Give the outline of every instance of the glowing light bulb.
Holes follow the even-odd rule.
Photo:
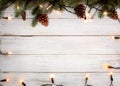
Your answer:
[[[39,4],[40,8],[43,8],[43,5],[40,4],[40,6]]]
[[[54,74],[50,74],[50,78],[54,78],[56,76]]]
[[[107,64],[105,64],[103,65],[104,69],[108,69],[109,67],[108,66],[110,65]]]
[[[8,51],[7,54],[10,55],[13,53],[10,51]]]
[[[103,12],[104,15],[108,15],[108,12],[106,11]]]
[[[111,36],[111,39],[115,39],[115,36]]]
[[[111,36],[111,39],[114,39],[112,40],[116,39],[120,39],[120,37],[118,36]]]
[[[6,81],[9,82],[10,81],[7,77]]]
[[[61,14],[61,12],[57,10],[56,12],[57,14]]]
[[[52,74],[51,73],[50,78],[53,85],[54,83],[54,75]]]
[[[87,80],[89,78],[89,74],[86,74],[85,77]]]
[[[19,10],[20,8],[17,4],[16,8]]]
[[[11,20],[13,18],[10,16],[9,15],[8,20]]]
[[[105,64],[102,66],[106,69],[114,69],[114,67],[107,64]]]
[[[110,72],[109,75],[112,76],[113,74],[113,72]]]

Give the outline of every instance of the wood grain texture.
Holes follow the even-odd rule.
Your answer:
[[[5,16],[12,16],[13,20],[7,20],[1,19],[0,22],[0,50],[2,50],[2,52],[12,51],[14,55],[0,55],[0,79],[7,78],[11,79],[9,80],[11,81],[4,83],[0,83],[4,85],[5,86],[21,86],[19,82],[20,80],[24,80],[27,85],[28,86],[39,86],[42,84],[50,83],[49,74],[54,72],[55,76],[55,83],[62,84],[65,86],[84,86],[84,81],[85,73],[89,72],[90,76],[90,80],[89,78],[88,83],[94,86],[108,86],[110,85],[110,81],[109,77],[108,72],[112,71],[115,72],[113,76],[114,78],[114,86],[120,86],[120,70],[105,70],[103,67],[104,64],[109,64],[116,67],[120,67],[120,40],[113,40],[109,37],[112,35],[116,35],[120,36],[120,25],[118,22],[111,19],[107,18],[100,20],[99,19],[95,17],[95,19],[90,23],[84,23],[74,15],[66,12],[61,14],[62,15],[56,15],[56,12],[53,13],[49,15],[49,20],[50,22],[48,27],[45,27],[40,24],[39,24],[34,28],[30,26],[31,21],[33,16],[30,15],[30,12],[27,12],[27,19],[25,22],[21,20],[21,18],[18,19],[14,17],[12,8],[8,8],[5,12]]]
[[[108,64],[115,66],[120,66],[120,59],[119,57],[120,55],[13,55],[7,56],[1,55],[0,60],[0,67],[2,71],[9,71],[7,72],[12,71],[18,71],[18,72],[20,71],[24,73],[25,72],[37,72],[35,73],[40,72],[69,72],[67,73],[72,72],[104,72],[107,70],[105,69],[104,69],[103,65],[107,63]]]
[[[45,27],[40,24],[39,24],[35,27],[33,28],[31,25],[31,19],[25,20],[27,21],[23,21],[20,19],[15,19],[8,21],[10,20],[2,20],[4,19],[0,20],[0,27],[1,35],[120,35],[120,28],[119,30],[120,25],[119,25],[118,21],[113,21],[110,19],[105,19],[101,20],[95,19],[93,22],[89,23],[84,23],[79,19],[50,19],[49,22],[49,26],[47,27]]]
[[[40,86],[42,84],[50,84],[50,80],[49,77],[50,73],[46,74],[48,73],[43,74],[45,73],[40,74],[42,73],[36,74],[31,74],[33,73],[28,74],[22,73],[23,74],[19,73],[10,73],[6,74],[2,74],[1,78],[5,78],[6,77],[10,79],[10,81],[6,83],[1,83],[5,86],[21,86],[19,81],[22,80],[24,80],[27,86]],[[70,74],[55,74],[55,83],[59,84],[63,84],[65,86],[84,86],[84,84],[85,80],[84,82],[85,73],[76,74],[72,74],[72,73]],[[108,86],[110,85],[110,81],[108,73],[90,73],[90,75],[89,73],[90,77],[88,81],[88,84],[95,86]],[[120,73],[115,73],[113,77],[114,77],[114,82],[112,83],[116,86],[119,86],[120,84],[119,79],[120,81]]]
[[[46,37],[2,37],[1,50],[4,52],[9,51],[9,50],[13,52],[13,54],[68,54],[72,55],[77,54],[120,54],[120,45],[119,47],[120,40],[111,40],[109,36],[105,37],[93,37],[89,36],[71,37],[49,37],[44,36]]]

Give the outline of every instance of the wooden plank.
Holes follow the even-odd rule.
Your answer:
[[[120,62],[119,55],[13,55],[7,56],[1,55],[0,58],[0,65],[1,71],[7,71],[5,72],[14,71],[12,72],[16,71],[20,73],[23,72],[23,73],[26,72],[30,73],[35,72],[35,73],[40,72],[56,72],[60,73],[65,72],[83,72],[106,72],[106,69],[103,68],[104,63],[105,64],[109,64],[116,67],[116,66],[120,66]]]
[[[13,73],[9,73],[7,74],[1,74],[1,75],[2,78],[6,77],[10,79],[10,81],[8,82],[0,83],[3,84],[5,86],[21,86],[20,84],[20,80],[24,80],[24,82],[25,82],[27,86],[40,86],[42,84],[50,84],[50,82],[49,75],[51,74],[45,74],[47,73],[43,74],[44,73],[40,74],[32,74],[34,73],[26,74],[17,73],[11,74]],[[84,73],[80,74],[82,73],[78,74],[55,74],[55,83],[59,84],[63,84],[65,86],[84,86],[85,81],[84,79],[85,75]],[[110,79],[108,73],[94,73],[90,74],[90,77],[88,81],[88,84],[95,86],[109,86],[110,84]],[[119,79],[120,81],[120,73],[115,73],[113,76],[114,81],[113,82],[114,86],[119,86],[120,84]]]
[[[1,50],[4,52],[10,51],[9,50],[13,52],[13,54],[64,54],[62,55],[67,54],[71,55],[78,54],[120,54],[120,45],[119,47],[120,40],[113,40],[109,38],[111,37],[97,36],[99,37],[93,36],[87,36],[71,37],[52,37],[47,36],[43,37],[2,37]]]
[[[8,21],[10,20],[2,20],[4,19],[0,20],[1,25],[0,26],[1,35],[120,35],[120,26],[118,22],[119,21],[114,21],[110,19],[106,19],[100,20],[96,19],[92,21],[94,22],[88,23],[84,23],[79,19],[50,19],[49,22],[49,26],[47,27],[45,27],[40,24],[39,23],[36,27],[32,27],[31,24],[31,19],[29,19],[25,21],[24,21],[20,19],[15,19]]]

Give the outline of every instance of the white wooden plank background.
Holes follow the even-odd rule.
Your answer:
[[[25,21],[24,21],[20,19],[14,19],[12,20],[2,20],[0,21],[1,25],[0,24],[1,35],[120,35],[120,28],[119,30],[120,24],[119,25],[118,21],[116,21],[109,19],[98,20],[98,19],[93,20],[93,22],[89,23],[84,23],[79,19],[50,19],[49,24],[49,26],[47,27],[45,27],[38,23],[38,24],[34,29],[31,25],[31,19],[29,19]]]
[[[0,67],[2,71],[18,71],[19,73],[19,71],[23,72],[21,71],[30,72],[106,72],[106,71],[103,66],[104,65],[107,63],[108,64],[115,66],[120,66],[120,60],[119,55],[14,55],[6,56],[2,55],[0,59]]]
[[[34,74],[30,73],[31,74],[27,73],[5,73],[7,74],[2,74],[1,78],[2,77],[9,77],[11,81],[10,81],[6,83],[1,83],[5,86],[21,86],[19,82],[19,80],[23,80],[24,79],[25,83],[26,81],[27,86],[40,86],[41,84],[48,83],[49,85],[50,81],[49,76],[50,74],[48,73],[43,74],[45,73]],[[66,74],[55,74],[55,82],[59,84],[64,84],[64,86],[74,86],[72,85],[79,86],[84,86],[84,80],[85,74],[83,73],[74,74],[72,73],[68,73]],[[110,84],[109,76],[108,73],[92,73],[91,72],[90,77],[88,81],[88,84],[95,86],[109,86]],[[120,76],[119,78],[120,74],[119,73],[115,73],[113,77],[114,77],[114,84],[115,86],[119,86],[120,82],[119,83]],[[97,74],[97,78],[96,76]]]
[[[55,13],[49,15],[50,19],[49,27],[45,27],[40,24],[39,24],[34,28],[30,26],[32,16],[27,11],[27,20],[22,22],[21,18],[19,19],[14,18],[13,14],[13,10],[10,8],[6,11],[4,16],[12,16],[13,20],[7,20],[1,19],[0,22],[0,39],[1,43],[0,46],[0,50],[2,50],[2,52],[12,51],[13,55],[6,56],[4,55],[0,55],[0,68],[1,72],[0,75],[0,79],[7,77],[10,78],[10,82],[5,83],[1,83],[5,86],[20,86],[19,80],[24,80],[27,84],[27,86],[39,86],[44,83],[50,83],[50,81],[48,77],[50,73],[55,73],[55,81],[60,84],[64,84],[64,86],[83,86],[84,84],[84,80],[85,72],[90,72],[90,77],[89,84],[92,84],[94,86],[109,86],[110,82],[109,79],[108,70],[103,69],[103,64],[107,63],[111,65],[120,67],[120,39],[116,40],[112,40],[109,36],[114,35],[120,36],[120,25],[118,22],[111,19],[107,18],[100,20],[96,18],[90,23],[84,23],[74,15],[65,12],[60,15],[58,15],[54,12]],[[115,72],[114,77],[114,86],[119,86],[120,84],[120,70],[113,70],[111,71]],[[9,72],[7,73],[4,72]]]
[[[44,36],[46,37],[4,37],[3,36],[1,46],[2,44],[1,50],[4,52],[9,51],[9,50],[13,52],[13,54],[72,54],[70,55],[75,54],[120,54],[120,45],[119,47],[120,40],[112,40],[109,36],[105,37],[92,37],[90,36],[84,37],[85,36],[81,37],[51,37],[47,36],[49,37]]]

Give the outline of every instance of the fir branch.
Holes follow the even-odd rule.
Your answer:
[[[67,9],[67,8],[63,6],[63,7],[66,11],[70,13],[75,14],[75,12],[73,12]]]
[[[61,5],[68,8],[75,8],[70,6],[65,5]]]
[[[15,1],[15,0],[14,1],[10,3],[6,6],[3,6],[1,9],[0,7],[0,11],[4,10],[11,6]]]
[[[94,6],[90,6],[93,8],[99,11],[104,11]]]

